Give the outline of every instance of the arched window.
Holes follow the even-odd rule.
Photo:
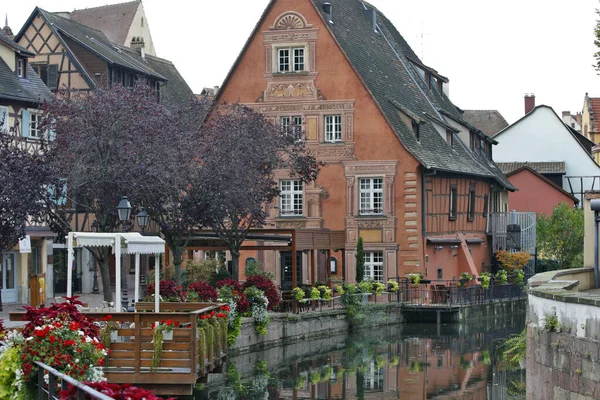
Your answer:
[[[246,258],[245,264],[247,267],[250,263],[255,262],[256,262],[255,258],[251,257],[247,257],[249,258]]]
[[[333,256],[331,256],[330,259],[330,272],[336,274],[337,272],[337,258]]]

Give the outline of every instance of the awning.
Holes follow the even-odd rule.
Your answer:
[[[427,243],[432,244],[453,244],[453,245],[462,243],[461,242],[461,240],[457,238],[427,238]]]
[[[137,232],[127,233],[74,233],[74,245],[84,247],[110,247],[114,246],[116,235],[121,236],[121,252],[124,254],[161,254],[165,252],[165,242],[162,238],[155,236],[143,236]]]

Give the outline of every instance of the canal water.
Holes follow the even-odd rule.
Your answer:
[[[264,400],[287,399],[400,399],[404,400],[441,399],[504,400],[504,399],[525,399],[525,370],[507,371],[501,361],[498,346],[506,338],[523,330],[525,325],[524,316],[514,316],[502,319],[481,320],[476,323],[464,324],[434,325],[416,324],[376,327],[351,334],[328,337],[281,346],[258,352],[231,357],[221,374],[210,374],[207,384],[198,386],[194,399],[257,399]]]

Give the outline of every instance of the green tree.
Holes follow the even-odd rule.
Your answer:
[[[362,282],[364,277],[364,252],[363,241],[362,237],[359,237],[356,249],[356,281],[358,282]]]
[[[595,38],[594,43],[597,48],[600,49],[600,19],[596,20],[596,24],[594,30],[594,36]],[[600,50],[593,54],[596,61],[596,65],[592,65],[599,75],[600,73]],[[600,9],[596,9],[596,13],[599,17],[600,15]]]
[[[542,215],[538,218],[537,227],[537,245],[539,251],[544,258],[552,259],[557,261],[561,269],[583,266],[584,221],[583,209],[576,209],[564,203],[560,203],[555,207],[552,215],[548,216]]]

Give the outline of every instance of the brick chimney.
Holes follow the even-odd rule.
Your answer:
[[[142,37],[132,37],[130,45],[130,49],[131,48],[141,54],[142,58],[145,58],[145,54],[144,51],[145,47],[144,38]]]
[[[524,101],[525,99],[525,114],[527,114],[531,112],[535,107],[535,95],[533,94],[525,94]]]

